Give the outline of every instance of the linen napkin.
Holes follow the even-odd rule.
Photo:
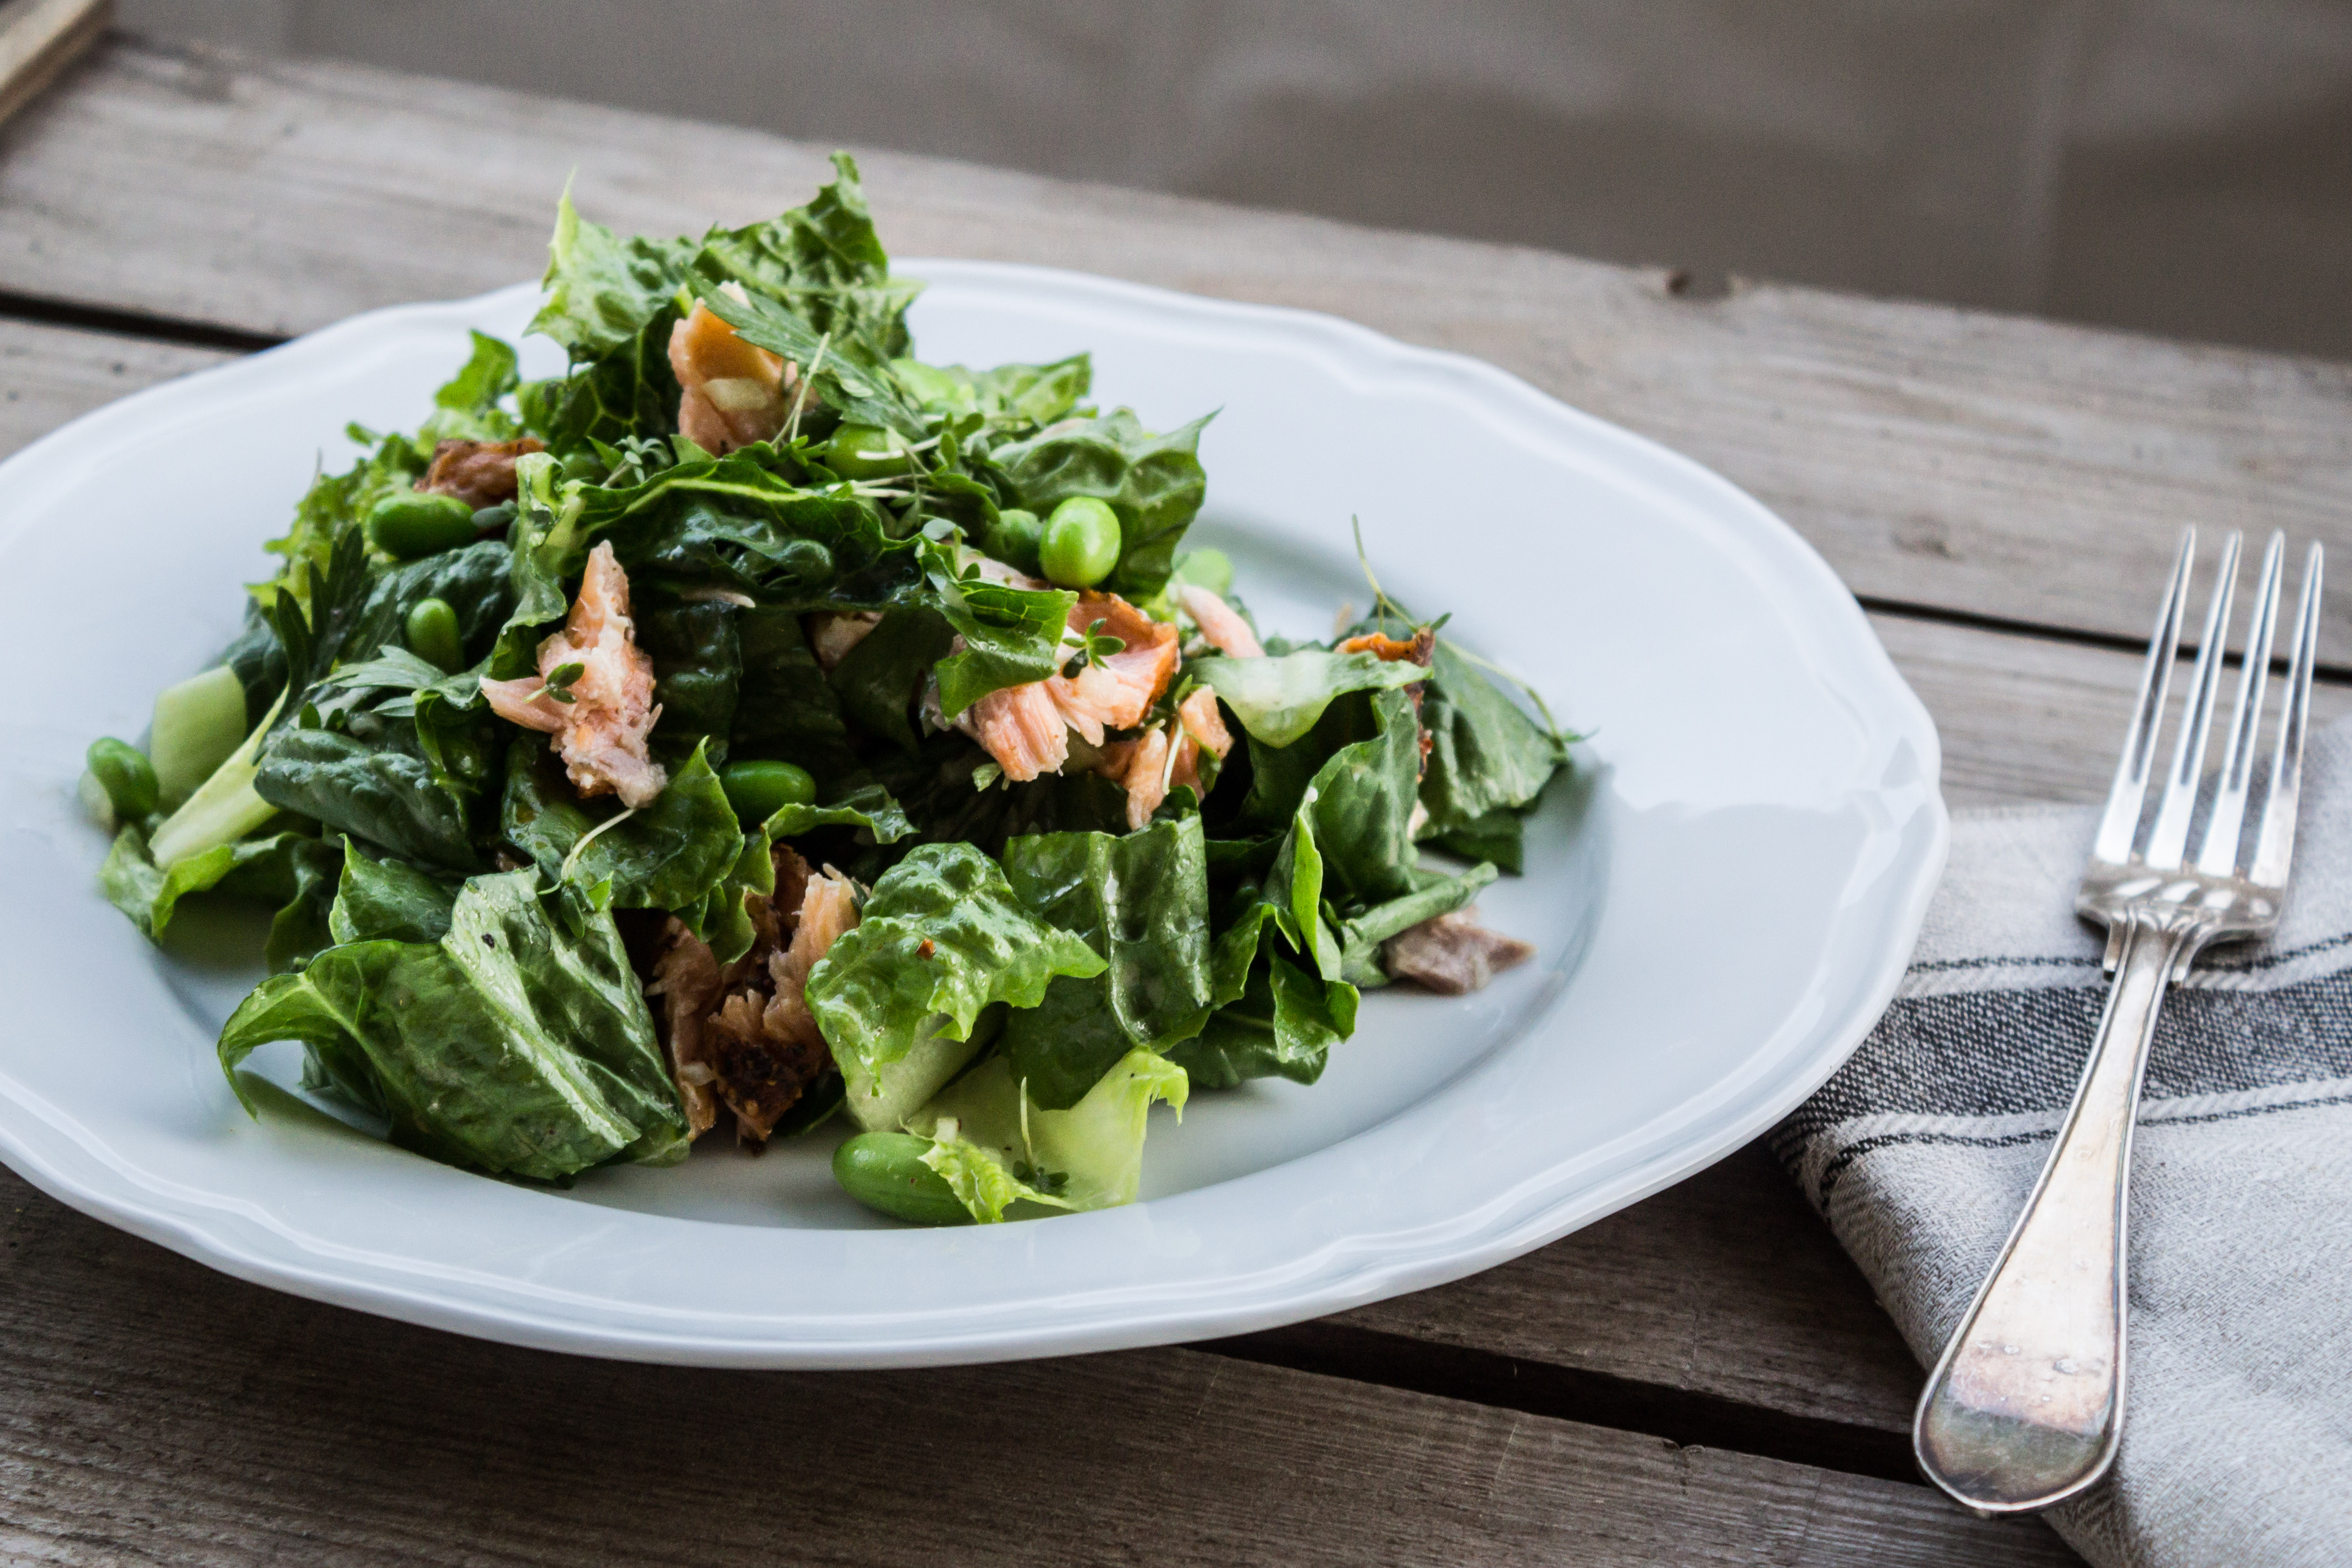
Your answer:
[[[2043,1516],[2095,1564],[2339,1564],[2352,1562],[2352,719],[2311,736],[2291,892],[2280,930],[2267,946],[2213,949],[2166,1001],[2145,1083],[2131,1173],[2126,1429],[2116,1467],[2097,1487]],[[2088,807],[2028,807],[1957,814],[1951,859],[1896,1001],[1852,1060],[1774,1133],[1774,1149],[1867,1277],[1924,1366],[1932,1365],[1990,1268],[2044,1162],[2087,1053],[2105,998],[2101,935],[2071,908],[2098,814]]]

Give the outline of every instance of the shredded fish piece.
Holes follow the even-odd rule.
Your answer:
[[[430,465],[414,487],[417,491],[450,495],[477,510],[516,499],[519,489],[515,468],[520,456],[545,449],[538,437],[525,437],[506,443],[447,438],[437,443]]]
[[[1175,787],[1201,788],[1200,757],[1204,752],[1220,762],[1229,753],[1234,740],[1222,720],[1213,689],[1203,686],[1185,697],[1172,721],[1134,741],[1111,742],[1104,747],[1097,771],[1119,783],[1127,792],[1127,817],[1130,831],[1144,826]]]
[[[1229,606],[1220,595],[1202,586],[1187,584],[1181,587],[1177,595],[1180,605],[1194,621],[1212,646],[1231,658],[1263,658],[1264,647],[1245,619]]]
[[[667,348],[668,360],[682,389],[677,422],[682,435],[716,456],[772,437],[782,429],[799,384],[795,367],[782,357],[742,340],[730,325],[698,300],[691,312],[673,327]],[[740,283],[721,284],[721,291],[740,301],[747,299]]]
[[[1483,988],[1497,973],[1535,955],[1532,945],[1477,925],[1475,904],[1426,921],[1391,938],[1382,945],[1382,965],[1392,979],[1412,981],[1440,994],[1459,994]]]
[[[563,629],[541,642],[537,658],[540,679],[481,680],[481,689],[495,711],[514,723],[550,733],[576,790],[583,798],[614,793],[631,809],[647,805],[667,785],[666,771],[647,756],[647,736],[662,711],[653,701],[654,672],[651,659],[635,642],[627,579],[608,541],[591,552],[578,595]],[[549,676],[566,664],[578,664],[582,673],[564,689],[572,700],[562,703],[549,689]]]

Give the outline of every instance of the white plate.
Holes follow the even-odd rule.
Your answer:
[[[1196,1097],[1181,1126],[1156,1112],[1142,1202],[1124,1209],[1004,1226],[929,1231],[886,1227],[833,1188],[827,1135],[756,1159],[709,1146],[680,1170],[600,1173],[564,1194],[483,1179],[394,1150],[287,1097],[257,1121],[241,1114],[214,1060],[216,1027],[259,971],[217,923],[158,953],[101,900],[93,879],[105,843],[74,805],[81,749],[98,733],[140,734],[153,690],[214,657],[316,462],[346,463],[342,423],[410,426],[476,327],[516,338],[535,290],[383,310],[99,410],[0,465],[0,572],[14,605],[17,721],[1,768],[0,1157],[57,1198],[239,1277],[391,1316],[519,1343],[653,1361],[783,1367],[923,1364],[1098,1350],[1261,1329],[1447,1280],[1525,1252],[1696,1171],[1768,1128],[1841,1064],[1892,994],[1947,849],[1936,731],[1832,572],[1759,504],[1691,461],[1560,405],[1482,363],[1403,346],[1343,321],[1034,268],[943,261],[905,266],[932,282],[912,319],[926,358],[978,364],[1094,352],[1097,396],[1162,427],[1222,406],[1202,444],[1210,498],[1196,536],[1234,554],[1242,591],[1269,629],[1323,636],[1341,601],[1368,598],[1349,537],[1355,514],[1387,589],[1421,613],[1456,612],[1450,636],[1532,679],[1579,731],[1580,788],[1555,789],[1530,839],[1530,872],[1482,900],[1491,923],[1538,942],[1542,957],[1469,999],[1375,993],[1318,1087],[1273,1083]],[[256,1059],[290,1085],[291,1047]]]

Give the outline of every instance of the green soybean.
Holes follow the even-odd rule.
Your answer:
[[[814,805],[817,789],[812,774],[805,769],[785,761],[749,760],[729,763],[720,773],[721,787],[740,820],[750,824],[763,820],[786,805]]]
[[[1189,552],[1177,561],[1172,577],[1179,582],[1199,586],[1222,596],[1229,593],[1234,578],[1233,563],[1225,552],[1210,547]]]
[[[916,1224],[944,1226],[971,1223],[971,1217],[945,1179],[923,1163],[922,1156],[931,1147],[930,1141],[907,1133],[878,1131],[856,1135],[837,1148],[832,1164],[836,1182],[857,1202],[889,1215]]]
[[[1034,514],[1023,509],[1003,510],[982,542],[986,553],[1026,574],[1038,574],[1043,524]]]
[[[824,448],[824,464],[845,479],[867,479],[899,476],[908,471],[910,461],[906,450],[907,444],[896,432],[870,425],[845,423],[836,429]]]
[[[471,543],[477,536],[472,510],[455,497],[429,492],[405,491],[378,500],[368,515],[366,527],[369,538],[382,550],[403,560],[422,557]]]
[[[1118,563],[1123,541],[1118,515],[1107,502],[1092,497],[1072,497],[1056,505],[1044,525],[1039,552],[1041,568],[1050,581],[1064,587],[1085,588],[1093,586],[1108,576]]]
[[[445,600],[430,596],[416,603],[406,614],[404,624],[405,640],[410,650],[445,671],[455,671],[465,666],[464,652],[458,619],[453,607]]]
[[[86,753],[87,767],[103,789],[117,823],[137,823],[159,808],[160,790],[156,773],[146,756],[121,740],[107,737],[92,742]]]

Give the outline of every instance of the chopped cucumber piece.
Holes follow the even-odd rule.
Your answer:
[[[233,669],[224,664],[165,689],[155,700],[149,752],[165,810],[178,806],[208,780],[247,736],[245,689]]]

